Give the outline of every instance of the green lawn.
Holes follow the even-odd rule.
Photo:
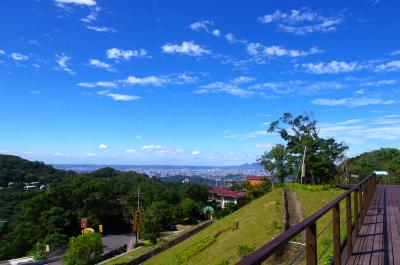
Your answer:
[[[216,241],[207,248],[184,263],[186,265],[217,265],[224,261],[229,261],[229,264],[233,264],[240,259],[238,255],[237,250],[239,245],[246,245],[253,248],[256,248],[264,244],[282,231],[282,190],[278,189],[254,201],[228,216],[216,222],[202,231],[170,249],[152,258],[143,264],[148,265],[173,265],[177,264],[177,256],[179,254],[210,236],[213,236],[218,230],[222,230],[231,227],[235,221],[239,221],[239,226],[237,230],[227,230],[217,237]]]
[[[320,209],[325,205],[340,195],[345,190],[339,189],[332,189],[321,191],[314,192],[300,188],[296,188],[291,187],[291,189],[295,191],[299,200],[300,200],[303,209],[304,217],[307,217],[313,214]],[[325,231],[324,229],[332,220],[332,213],[330,210],[327,214],[320,218],[317,222],[317,234],[320,234],[317,239],[318,252],[318,256],[321,257],[319,264],[324,264],[331,256],[333,252],[332,245],[332,227],[331,223]],[[345,233],[345,210],[341,214],[342,238]],[[344,202],[346,201],[342,201],[340,207],[341,211],[345,207]],[[327,248],[326,254],[322,252]]]

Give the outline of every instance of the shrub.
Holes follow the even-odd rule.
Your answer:
[[[189,259],[198,254],[209,246],[216,241],[216,237],[208,236],[203,239],[199,241],[191,246],[185,249],[180,253],[177,256],[177,260],[178,264],[186,263]]]
[[[94,264],[99,258],[102,252],[102,246],[101,235],[97,233],[87,235],[83,235],[73,238],[71,238],[68,249],[66,253],[62,258],[63,264],[68,265],[87,265]]]
[[[252,252],[254,251],[254,248],[252,248],[246,245],[239,245],[238,248],[238,254],[240,258],[243,258],[247,256]]]

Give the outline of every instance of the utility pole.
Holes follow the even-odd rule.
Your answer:
[[[304,184],[304,179],[306,175],[306,171],[305,158],[307,150],[307,146],[305,146],[304,149],[303,157],[302,161],[301,172],[301,184]]]
[[[138,188],[137,203],[137,212],[140,212],[140,187]],[[139,237],[139,226],[137,226],[136,231],[136,243],[138,243]]]

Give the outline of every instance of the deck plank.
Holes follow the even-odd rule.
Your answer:
[[[355,240],[353,250],[353,255],[347,259],[346,265],[362,265],[366,264],[373,265],[400,265],[400,186],[378,185],[376,192],[367,212],[365,219],[361,227],[359,237]]]

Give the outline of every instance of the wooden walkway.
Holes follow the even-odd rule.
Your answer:
[[[378,185],[373,199],[366,215],[358,237],[354,244],[353,251],[353,255],[348,258],[346,264],[351,265],[371,264],[372,265],[400,265],[400,186]]]

